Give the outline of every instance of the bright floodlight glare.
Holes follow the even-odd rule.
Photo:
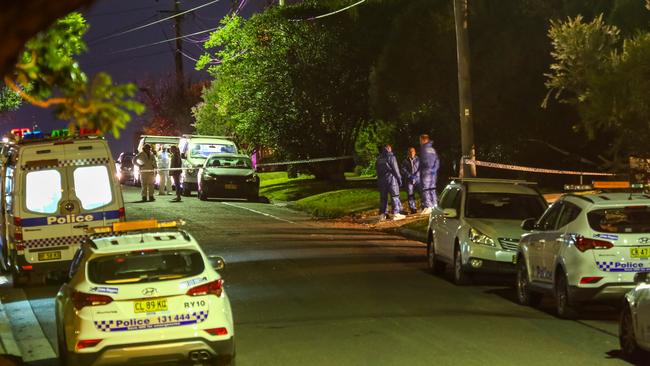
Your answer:
[[[74,172],[74,176],[75,192],[77,197],[81,202],[82,207],[87,210],[91,210],[109,204],[113,200],[108,170],[105,166],[93,166],[89,167],[79,167]]]
[[[58,208],[58,204],[62,197],[61,174],[56,170],[43,170],[41,171],[35,171],[27,173],[26,180],[26,206],[28,210],[41,213],[55,213]]]

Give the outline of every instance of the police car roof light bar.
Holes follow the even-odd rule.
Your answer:
[[[121,232],[130,232],[137,231],[161,229],[175,228],[185,225],[185,220],[178,220],[160,221],[153,219],[149,220],[145,220],[121,222],[114,223],[109,226],[101,226],[87,229],[87,233],[91,235],[96,234],[101,234]]]

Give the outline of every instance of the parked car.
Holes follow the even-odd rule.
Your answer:
[[[619,320],[619,340],[623,357],[632,362],[638,362],[647,359],[650,348],[650,272],[640,272],[635,275],[635,288],[625,295],[624,303]]]
[[[584,195],[566,194],[559,198],[544,214],[539,220],[529,219],[522,223],[523,230],[532,231],[522,237],[518,254],[517,295],[519,303],[534,306],[540,302],[544,294],[554,297],[557,314],[567,319],[577,315],[576,309],[582,304],[588,302],[612,303],[618,305],[626,293],[635,287],[634,277],[636,273],[650,270],[650,197],[644,194],[604,192]]]
[[[180,140],[179,147],[181,153],[183,168],[181,175],[181,186],[183,196],[190,196],[191,192],[198,189],[198,172],[200,168],[204,166],[205,162],[210,155],[217,153],[229,153],[234,154],[238,153],[237,145],[228,137],[218,136],[190,135],[183,135]]]
[[[454,180],[444,189],[439,203],[431,213],[428,228],[427,252],[428,266],[431,271],[438,274],[444,272],[447,265],[453,265],[453,276],[455,284],[466,284],[470,282],[472,274],[482,272],[515,273],[515,262],[520,236],[525,232],[519,227],[522,219],[541,216],[548,205],[533,183],[525,181],[471,178]]]
[[[248,156],[239,154],[213,154],[208,157],[198,174],[198,198],[204,201],[210,197],[231,198],[243,198],[255,202],[259,200],[259,189],[260,181],[252,165],[251,159]]]
[[[116,161],[116,166],[117,176],[121,184],[135,184],[134,166],[132,160],[135,155],[132,153],[126,152],[122,152],[119,156]]]

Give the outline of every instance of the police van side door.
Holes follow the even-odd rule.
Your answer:
[[[86,230],[90,227],[106,225],[119,220],[123,215],[123,205],[121,201],[121,191],[107,145],[102,140],[80,140],[65,146],[66,162],[66,172],[68,185],[69,197],[64,206],[71,229],[74,236],[81,236],[86,234]]]

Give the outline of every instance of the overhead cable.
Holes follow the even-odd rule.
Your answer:
[[[161,44],[168,42],[193,36],[206,33],[211,32],[219,28],[215,27],[213,28],[207,29],[177,37],[166,39],[159,41],[151,43],[133,47],[122,49],[108,53],[110,54],[114,54],[126,52]]]

